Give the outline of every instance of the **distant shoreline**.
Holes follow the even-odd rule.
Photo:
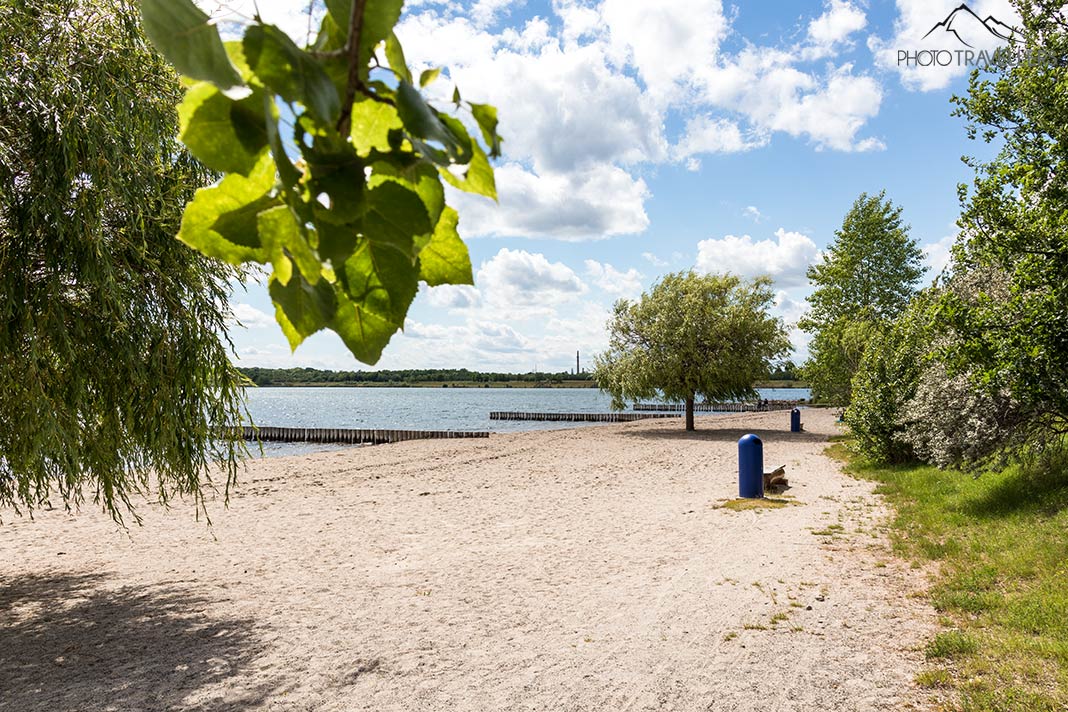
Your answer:
[[[524,388],[535,389],[572,389],[579,388],[596,389],[598,385],[587,380],[541,383],[522,381],[481,383],[464,381],[454,382],[417,382],[413,383],[395,382],[273,382],[269,384],[257,385],[258,388],[285,388],[308,387],[339,388],[456,388],[479,389]],[[767,389],[776,388],[809,388],[808,384],[800,381],[773,381],[756,383],[753,388]]]

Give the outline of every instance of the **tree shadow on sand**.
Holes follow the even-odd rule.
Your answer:
[[[27,711],[160,710],[241,711],[262,705],[276,686],[268,682],[250,683],[244,669],[264,651],[251,620],[218,617],[211,612],[216,603],[186,584],[170,583],[147,586],[114,586],[105,575],[93,573],[45,573],[11,578],[0,577],[0,710]]]
[[[791,433],[787,427],[780,429],[706,428],[702,429],[699,424],[696,431],[687,431],[683,428],[675,429],[652,429],[623,431],[627,436],[660,441],[685,441],[736,442],[745,434],[755,434],[764,442],[793,442],[800,443],[827,442],[829,437],[825,434],[807,432]]]

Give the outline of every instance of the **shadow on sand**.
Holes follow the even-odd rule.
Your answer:
[[[113,587],[106,576],[93,573],[45,573],[0,579],[0,710],[28,711],[160,710],[239,711],[262,706],[275,685],[249,686],[241,671],[264,651],[251,620],[221,618],[211,613],[215,603],[182,583]]]
[[[829,439],[826,434],[806,432],[792,433],[787,429],[704,428],[698,422],[698,429],[694,431],[687,431],[681,426],[677,429],[665,429],[633,430],[623,431],[627,436],[665,441],[687,441],[702,440],[712,442],[736,442],[746,434],[755,434],[764,442],[825,442]]]

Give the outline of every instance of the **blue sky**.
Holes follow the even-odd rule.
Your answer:
[[[952,117],[951,96],[966,91],[968,70],[959,66],[898,68],[897,50],[961,47],[942,31],[923,39],[959,2],[839,0],[789,3],[676,0],[649,3],[626,0],[483,0],[468,4],[409,1],[397,31],[413,66],[443,66],[446,74],[432,86],[445,98],[457,84],[466,99],[497,104],[506,155],[496,164],[500,204],[452,193],[475,269],[476,287],[423,289],[412,308],[404,333],[396,335],[376,368],[463,367],[486,370],[567,370],[581,349],[585,366],[606,343],[604,325],[616,298],[634,298],[666,272],[686,269],[772,275],[778,294],[776,312],[791,326],[803,312],[808,289],[804,278],[859,193],[886,190],[927,252],[933,272],[941,269],[956,231],[956,184],[971,177],[960,156],[986,152],[985,146],[967,141],[962,120]],[[231,330],[239,363],[250,366],[362,369],[333,334],[317,334],[292,353],[276,324],[265,287],[251,282],[231,298],[241,324]],[[307,19],[288,2],[260,0],[261,14],[302,39]],[[1017,18],[1005,0],[969,3],[978,15],[1013,24]],[[1000,41],[960,19],[954,23],[968,43],[991,50]],[[792,328],[797,360],[806,356],[806,336]]]

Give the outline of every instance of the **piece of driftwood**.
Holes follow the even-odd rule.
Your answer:
[[[763,473],[763,485],[765,490],[777,487],[784,487],[788,486],[788,481],[785,475],[785,466],[783,465],[770,472]]]

